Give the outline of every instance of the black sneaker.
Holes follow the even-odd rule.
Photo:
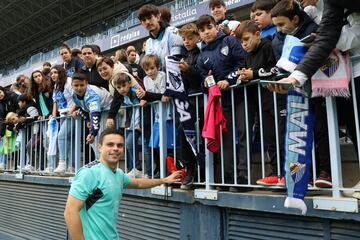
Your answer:
[[[195,169],[192,165],[191,167],[186,167],[186,175],[181,184],[180,188],[185,190],[189,190],[194,188],[193,184],[195,175]]]
[[[250,187],[243,187],[231,186],[229,189],[230,192],[236,193],[252,191],[254,189]],[[237,184],[247,185],[248,184],[248,180],[247,177],[243,176],[238,176],[237,179]]]
[[[219,191],[229,191],[229,187],[227,186],[216,186],[215,189]]]

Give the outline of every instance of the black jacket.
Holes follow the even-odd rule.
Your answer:
[[[306,54],[299,65],[295,68],[305,74],[310,78],[322,65],[329,55],[331,51],[335,48],[337,42],[340,36],[343,25],[345,15],[344,10],[347,9],[354,12],[360,12],[360,5],[358,1],[346,0],[324,0],[324,8],[321,22],[318,29],[316,38],[312,46]]]
[[[243,49],[240,43],[236,38],[232,36],[228,36],[220,31],[217,35],[216,39],[212,42],[206,45],[204,43],[203,46],[202,51],[198,57],[197,62],[198,69],[200,74],[202,78],[202,86],[204,86],[204,82],[210,70],[211,70],[215,81],[216,82],[223,80],[227,80],[230,86],[236,84],[236,79],[231,74],[240,68],[240,69],[244,67],[246,53]],[[231,106],[231,91],[222,91],[222,106]],[[208,91],[204,88],[203,90]]]
[[[131,73],[142,87],[143,87],[143,80],[146,75],[144,71],[139,64],[133,63],[134,64],[129,64],[129,65],[131,69],[130,75]]]
[[[113,101],[112,101],[110,109],[108,114],[108,118],[115,119],[120,108],[122,104],[124,99],[122,95],[115,89],[114,92]]]
[[[263,38],[257,48],[255,49],[245,57],[245,67],[253,69],[253,79],[257,79],[260,77],[259,74],[260,69],[264,69],[267,72],[269,72],[271,68],[275,67],[277,61],[276,60],[275,55],[272,48],[270,39],[266,38]],[[263,106],[263,110],[274,109],[273,93],[264,88],[261,88],[262,92],[262,98],[261,96]],[[278,106],[282,109],[286,107],[286,95],[282,94],[277,94],[277,100]],[[253,85],[248,87],[250,93],[254,93],[256,96],[257,85]]]
[[[117,90],[115,90],[113,100],[109,111],[108,118],[115,119],[122,104],[123,104],[124,98]],[[142,128],[144,131],[144,138],[149,139],[151,132],[151,123],[150,119],[151,113],[151,106],[147,106],[143,107],[143,117],[144,119]],[[128,126],[129,120],[130,119],[126,119],[126,126]],[[125,115],[129,117],[131,117],[131,113],[130,115],[129,112]],[[132,96],[135,97],[137,96]]]
[[[197,65],[197,61],[199,54],[200,56],[200,51],[198,47],[195,47],[193,50],[189,51],[186,50],[182,51],[184,55],[184,60],[188,63],[189,67],[187,72],[181,72],[184,83],[186,89],[188,94],[199,92],[201,92],[201,88],[202,78],[198,70]]]
[[[27,126],[27,125],[37,120],[40,114],[33,109],[36,108],[36,104],[34,103],[30,103],[23,109],[19,109],[17,113],[19,115],[17,116],[26,117],[26,120],[23,122],[16,125],[16,130],[17,130],[28,127]]]
[[[295,32],[294,32],[293,36],[298,38],[300,39],[305,37],[317,31],[318,26],[305,12],[301,12],[300,21],[299,25]],[[272,41],[272,45],[275,54],[276,60],[279,60],[281,56],[283,46],[286,35],[278,32]]]
[[[248,68],[252,68],[253,72],[253,79],[258,79],[259,77],[259,71],[262,67],[267,73],[273,66],[274,68],[276,64],[276,60],[275,55],[272,48],[270,39],[266,38],[262,39],[261,40],[260,45],[245,57],[245,67]]]
[[[4,122],[4,121],[6,117],[7,113],[12,112],[16,112],[18,108],[18,103],[17,99],[18,95],[15,93],[8,91],[4,91],[5,95],[4,99],[0,101],[0,137],[4,136],[6,125]]]
[[[40,98],[39,94],[41,93],[36,93],[34,99],[35,97],[36,104],[36,108],[38,109],[40,116],[43,116],[47,118],[48,116],[52,114],[53,107],[53,103],[52,94],[51,92],[43,92],[42,95],[46,106],[49,112],[46,116],[45,113],[42,112],[40,104]]]
[[[89,84],[96,85],[94,86],[102,87],[109,91],[109,82],[103,79],[98,72],[96,68],[96,62],[91,68],[87,68],[85,64],[81,69],[83,73],[85,73],[88,79]]]

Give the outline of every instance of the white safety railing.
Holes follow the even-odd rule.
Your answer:
[[[277,100],[276,94],[272,94],[273,108],[273,123],[269,123],[264,117],[263,95],[265,90],[262,86],[255,80],[247,84],[231,87],[222,93],[228,95],[231,104],[223,107],[224,113],[227,118],[227,132],[221,134],[221,144],[219,152],[214,154],[206,148],[206,142],[201,135],[205,109],[207,102],[207,95],[200,93],[189,95],[190,102],[195,106],[196,132],[196,147],[198,152],[204,155],[204,161],[197,161],[196,175],[194,183],[197,189],[194,196],[202,198],[216,199],[216,190],[226,190],[230,187],[237,189],[253,188],[258,189],[281,189],[286,187],[281,185],[265,186],[256,184],[256,180],[266,177],[270,173],[268,151],[270,142],[265,142],[265,132],[270,130],[276,132],[273,138],[273,170],[280,180],[282,176],[283,162],[281,158],[284,147],[280,144],[285,135],[280,133],[283,126],[279,126],[280,118]],[[155,178],[167,176],[166,159],[170,154],[174,159],[174,163],[181,162],[182,147],[179,143],[178,134],[179,124],[176,120],[174,106],[170,112],[172,125],[169,121],[168,103],[154,102],[143,108],[138,105],[130,107],[122,107],[123,114],[118,116],[116,127],[124,129],[125,145],[125,161],[120,164],[126,173],[130,172],[133,176]],[[48,120],[37,121],[18,132],[18,136],[8,137],[15,141],[13,147],[0,153],[0,161],[3,165],[5,172],[16,172],[32,174],[52,174],[58,163],[61,148],[65,153],[66,167],[65,174],[73,174],[77,169],[99,157],[96,148],[98,137],[92,145],[86,144],[87,127],[84,121],[79,117],[56,118],[59,123],[59,131],[62,135],[62,144],[58,145],[56,156],[48,157],[49,140],[46,134],[48,127]],[[319,161],[319,155],[315,140],[312,156],[312,179],[309,178],[310,190],[327,190],[330,200],[325,201],[319,197],[315,200],[317,208],[332,209],[354,210],[354,204],[347,208],[337,206],[332,200],[342,199],[343,192],[360,191],[360,188],[344,187],[344,171],[341,155],[342,146],[339,141],[338,112],[336,106],[336,98],[328,97],[325,99],[328,130],[328,146],[330,159],[332,188],[318,188],[313,185],[318,175]],[[353,78],[351,82],[352,100],[355,119],[356,138],[359,139],[359,126],[356,84]],[[140,119],[139,129],[135,127],[129,128],[130,121],[123,120],[129,118],[135,121],[129,114],[139,109]],[[151,139],[155,131],[158,131],[159,147],[150,147]],[[359,141],[355,141],[357,152],[351,156],[355,158],[360,154]],[[353,171],[351,175],[358,176],[359,172],[358,168],[351,167],[348,171]],[[104,122],[108,113],[103,113],[100,133],[105,127]],[[168,146],[167,136],[172,136],[172,146]],[[353,61],[358,61],[359,57],[352,57]],[[342,206],[346,206],[347,202],[342,200]],[[154,130],[154,121],[159,123]],[[264,129],[265,120],[269,129]],[[4,146],[4,137],[1,142]],[[136,122],[131,122],[134,127]],[[258,127],[258,132],[254,131]]]

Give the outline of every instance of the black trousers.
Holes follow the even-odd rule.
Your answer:
[[[328,130],[327,117],[325,99],[321,97],[316,98],[311,98],[309,104],[313,105],[315,117],[314,129],[315,157],[316,157],[317,173],[321,171],[325,171],[329,174],[331,173],[330,164],[329,140],[328,134]]]
[[[345,123],[347,128],[347,131],[351,140],[353,143],[357,153],[358,150],[357,145],[358,139],[357,141],[355,122],[355,118],[353,102],[353,98],[352,95],[349,99],[343,98],[337,98],[337,110],[339,121],[341,121]],[[357,107],[358,115],[360,112],[360,85],[359,80],[360,82],[360,76],[354,79],[356,96]],[[350,85],[350,92],[351,90],[351,83]],[[359,114],[357,117],[359,118]]]
[[[234,167],[233,148],[233,143],[235,140],[233,137],[233,128],[232,113],[231,106],[223,106],[222,108],[224,116],[226,120],[227,131],[224,133],[222,133],[223,147],[223,152],[221,153],[221,148],[214,156],[215,178],[215,182],[219,183],[222,182],[221,173],[222,175],[221,154],[223,155],[223,159],[224,179],[225,183],[234,183],[234,172],[233,165]]]

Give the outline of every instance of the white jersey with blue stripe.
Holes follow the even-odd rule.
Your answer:
[[[77,93],[73,93],[73,99],[75,104],[80,107],[86,112],[90,113],[93,112],[100,112],[109,110],[112,102],[112,97],[110,93],[104,88],[99,87],[91,85],[88,85],[85,95],[83,99],[84,100],[79,100],[76,94]]]

